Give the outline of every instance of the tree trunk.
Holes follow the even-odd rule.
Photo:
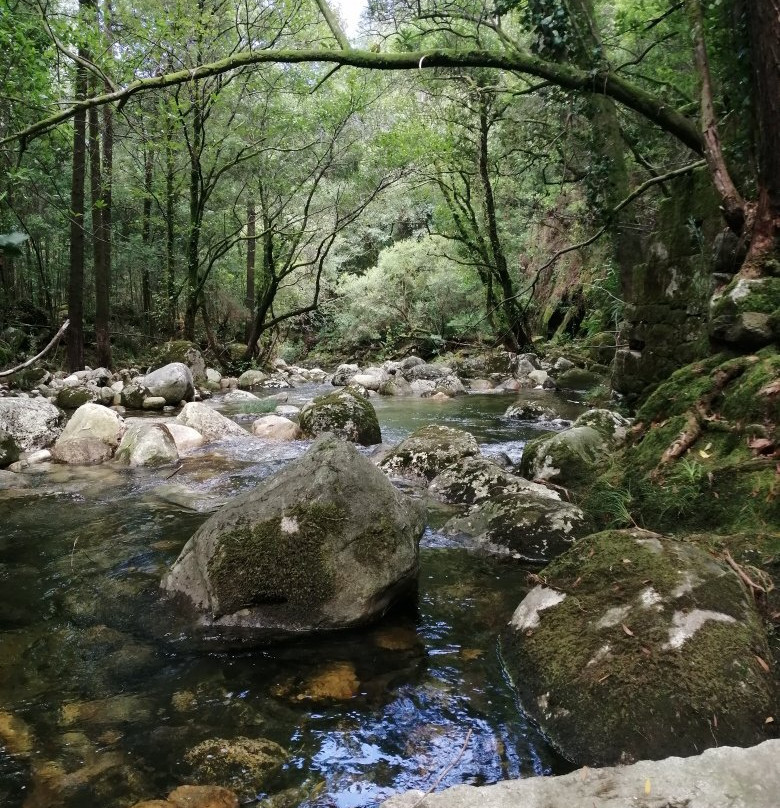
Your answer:
[[[532,349],[532,345],[522,311],[517,299],[515,285],[512,280],[499,234],[494,194],[489,169],[489,133],[490,127],[487,98],[481,89],[479,95],[479,140],[477,157],[479,178],[482,188],[483,204],[492,260],[491,269],[502,291],[501,309],[505,323],[501,334],[508,349],[517,352],[527,348]]]
[[[103,266],[99,278],[96,272],[96,327],[98,364],[107,368],[112,367],[112,355],[110,329],[112,265],[113,253],[113,151],[114,139],[112,106],[108,105],[103,109],[103,150],[101,195],[102,199],[101,236],[103,247]]]
[[[191,341],[195,339],[195,323],[199,305],[199,256],[202,221],[201,190],[201,172],[200,157],[202,149],[203,131],[201,92],[198,82],[194,80],[193,84],[192,129],[192,141],[190,153],[190,164],[189,205],[190,211],[188,235],[187,264],[187,291],[184,326],[184,338]]]
[[[742,274],[763,274],[768,260],[780,260],[780,149],[777,142],[780,137],[780,0],[750,0],[746,4],[749,37],[754,75],[754,101],[756,112],[758,151],[758,197],[750,248]]]
[[[74,116],[72,160],[69,273],[68,286],[68,317],[70,324],[67,333],[67,362],[69,371],[73,372],[84,368],[84,331],[83,314],[84,292],[84,203],[86,148],[86,112],[80,109]],[[88,81],[86,68],[79,64],[76,68],[75,91],[77,99],[86,98]],[[86,0],[79,0],[79,7],[82,11],[87,5]],[[87,54],[83,47],[78,50],[82,57],[86,58]]]
[[[149,258],[151,251],[151,219],[153,196],[153,163],[151,150],[147,143],[144,161],[144,196],[143,201],[141,235],[142,243],[146,249],[142,270],[142,310],[145,330],[147,334],[151,334],[151,313],[152,309],[151,280],[149,262]]]
[[[246,338],[248,343],[252,329],[253,315],[255,296],[255,267],[256,245],[256,213],[254,200],[250,200],[247,204],[247,248],[246,271],[246,298],[245,303],[249,314],[246,327]]]
[[[166,290],[168,323],[169,333],[173,334],[176,322],[175,253],[175,167],[171,128],[166,116]]]
[[[92,226],[93,266],[95,289],[95,323],[97,362],[98,366],[109,367],[111,363],[109,316],[109,287],[107,257],[107,247],[108,241],[106,223],[107,207],[105,179],[101,157],[101,134],[97,108],[91,108],[88,114],[90,182]],[[98,86],[93,81],[93,87]]]

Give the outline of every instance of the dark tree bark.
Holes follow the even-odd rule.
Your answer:
[[[175,224],[175,162],[172,141],[173,136],[169,122],[166,117],[166,189],[165,193],[166,223],[166,289],[168,324],[169,332],[173,333],[176,321],[176,287]]]
[[[147,143],[144,161],[144,194],[142,212],[141,236],[143,245],[147,248],[146,257],[142,269],[142,309],[145,329],[147,333],[151,335],[151,314],[152,310],[151,277],[149,259],[152,232],[151,223],[151,217],[153,197],[153,163],[151,149]]]
[[[246,328],[247,343],[251,334],[255,296],[255,271],[256,249],[256,212],[254,200],[250,200],[247,204],[247,248],[246,271],[246,298],[245,303],[249,313]]]
[[[92,226],[93,268],[95,288],[95,323],[97,362],[99,366],[107,367],[111,365],[110,327],[109,320],[109,271],[108,262],[110,253],[108,247],[110,239],[106,222],[110,200],[106,198],[105,172],[101,152],[101,135],[98,109],[89,109],[88,117],[90,181]]]
[[[526,323],[516,295],[515,285],[511,277],[499,232],[495,201],[489,168],[489,141],[490,127],[488,102],[484,94],[480,91],[478,100],[479,110],[479,136],[477,158],[479,176],[482,189],[484,212],[492,260],[490,268],[502,291],[501,311],[506,324],[502,334],[508,349],[517,352],[527,349],[533,350]],[[492,282],[489,291],[492,293]]]
[[[73,372],[84,368],[84,261],[85,247],[84,224],[84,200],[86,157],[86,110],[80,109],[74,116],[72,162],[69,274],[68,285],[68,317],[70,324],[67,333],[67,359],[68,369]],[[77,98],[86,98],[88,79],[86,69],[79,63],[76,68],[75,90]],[[88,5],[84,0],[80,0],[79,7],[81,11]],[[86,58],[87,54],[84,48],[79,48],[81,57]]]
[[[780,257],[780,129],[780,0],[750,0],[745,4],[748,18],[748,29],[754,75],[754,99],[756,117],[759,172],[758,177],[758,195],[750,249],[744,267],[746,274],[761,274],[768,259]]]

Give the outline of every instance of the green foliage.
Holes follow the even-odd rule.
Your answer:
[[[370,345],[389,351],[401,342],[412,339],[427,341],[434,346],[442,347],[448,339],[465,334],[473,335],[479,331],[480,315],[474,311],[473,300],[479,297],[479,280],[474,270],[459,265],[447,257],[447,242],[439,237],[425,237],[400,242],[382,251],[377,264],[361,276],[344,276],[337,288],[338,298],[330,307],[331,321],[330,341],[346,348]]]

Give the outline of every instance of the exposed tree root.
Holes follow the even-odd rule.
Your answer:
[[[688,413],[686,423],[682,431],[662,455],[657,466],[651,475],[651,479],[658,480],[666,466],[686,453],[696,442],[711,419],[711,414],[712,405],[730,383],[741,375],[759,359],[754,356],[746,356],[714,371],[712,375],[712,384],[709,390],[699,399]]]
[[[735,572],[751,594],[755,602],[765,602],[768,595],[774,587],[768,575],[762,571],[754,567],[745,568],[734,560],[729,551],[725,550],[723,554],[723,558],[726,562]],[[749,569],[753,577],[746,571]]]

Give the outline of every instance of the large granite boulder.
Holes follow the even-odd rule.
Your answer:
[[[175,362],[164,366],[145,375],[139,382],[148,392],[149,397],[163,397],[168,405],[176,405],[183,401],[191,401],[194,395],[194,385],[193,376],[188,366],[180,362]]]
[[[75,383],[61,388],[57,393],[56,403],[58,407],[68,410],[75,410],[86,403],[101,401],[101,395],[100,388],[93,384],[85,383]]]
[[[92,465],[101,463],[111,458],[119,445],[124,431],[124,419],[115,411],[94,403],[85,403],[76,410],[52,449],[52,457],[58,462],[76,465]]]
[[[446,468],[467,457],[479,454],[479,447],[475,438],[469,433],[455,428],[436,425],[429,425],[415,431],[405,439],[383,459],[381,466],[384,470],[393,475],[424,479],[430,481]]]
[[[273,414],[269,414],[255,420],[252,425],[252,431],[255,436],[269,440],[280,441],[288,441],[297,440],[301,434],[301,430],[297,423],[285,417]]]
[[[61,432],[64,419],[63,413],[47,400],[16,397],[0,398],[0,429],[12,437],[21,451],[30,451],[45,448],[53,443]]]
[[[525,709],[564,756],[581,765],[598,765],[694,754],[714,745],[750,745],[766,739],[767,717],[772,715],[774,692],[766,634],[754,604],[736,574],[693,545],[636,529],[595,534],[583,539],[542,571],[543,584],[532,589],[519,605],[502,636],[502,655]]]
[[[152,366],[153,370],[172,363],[181,363],[187,366],[191,372],[193,379],[197,382],[203,382],[207,379],[205,361],[198,347],[195,343],[185,340],[175,340],[163,344],[156,352]]]
[[[364,445],[374,445],[381,442],[381,433],[375,410],[368,399],[355,389],[348,387],[342,390],[335,391],[327,395],[318,397],[304,406],[299,415],[299,425],[304,435],[315,437],[330,431],[345,440]]]
[[[179,456],[176,444],[169,430],[165,425],[156,423],[144,423],[142,420],[129,425],[116,452],[116,460],[134,467],[155,467],[173,464],[179,460]]]
[[[191,402],[186,404],[176,418],[177,422],[195,429],[208,441],[213,441],[232,436],[239,437],[246,437],[247,433],[241,426],[205,404],[198,402]]]
[[[0,430],[0,468],[4,468],[19,459],[20,451],[15,439],[5,431]]]
[[[317,440],[308,453],[254,489],[228,503],[197,530],[162,583],[163,589],[194,609],[197,625],[222,644],[244,641],[263,643],[363,624],[380,617],[399,596],[415,585],[418,567],[418,545],[424,522],[420,506],[393,487],[381,472],[352,446],[328,434]]]

